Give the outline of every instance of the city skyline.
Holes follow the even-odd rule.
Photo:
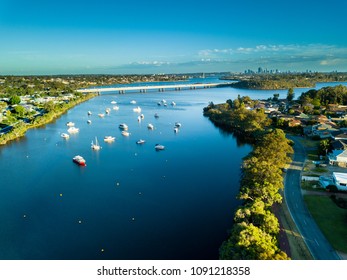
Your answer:
[[[2,7],[0,11],[0,35],[4,39],[0,47],[0,75],[86,74],[147,74],[203,72],[242,72],[246,69],[280,69],[284,71],[347,71],[347,35],[342,22],[347,3],[341,0],[332,0],[327,4],[321,0],[311,3],[295,0],[285,4],[272,0],[260,1],[221,1],[216,4],[206,1],[186,1],[178,0],[173,4],[155,0],[144,2],[140,1],[121,3],[107,0],[93,1],[72,1],[46,2],[41,0],[19,1],[0,0]]]

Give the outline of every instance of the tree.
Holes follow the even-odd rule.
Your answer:
[[[330,146],[330,140],[328,139],[323,139],[325,140],[321,140],[319,144],[319,154],[326,155]]]
[[[273,101],[278,101],[279,99],[279,93],[275,93],[274,95],[273,93]]]
[[[13,95],[9,100],[9,104],[11,105],[15,105],[20,103],[21,102],[21,98],[19,96],[15,95]]]
[[[220,251],[220,259],[245,260],[283,260],[288,259],[287,255],[278,248],[276,238],[265,232],[260,229],[252,224],[247,225],[247,224],[243,222],[235,225],[232,231],[230,238],[222,244]]]
[[[17,105],[14,109],[14,110],[18,116],[23,117],[25,115],[26,111],[26,110],[23,106],[19,105]]]
[[[287,101],[290,102],[293,100],[295,95],[294,92],[293,88],[289,88],[287,94]]]

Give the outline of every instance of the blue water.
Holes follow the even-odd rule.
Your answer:
[[[235,198],[239,189],[240,163],[251,150],[249,145],[241,145],[230,135],[222,132],[203,116],[202,109],[211,101],[219,103],[236,98],[238,94],[258,98],[272,98],[274,91],[247,91],[228,88],[209,89],[159,92],[116,94],[104,94],[77,106],[52,123],[40,128],[29,130],[25,137],[0,147],[0,259],[218,259],[218,250],[232,224],[233,212],[240,202]],[[73,121],[81,131],[67,140],[60,137],[61,132],[67,132],[67,121]],[[72,156],[81,155],[87,160],[87,167],[80,167],[72,162]],[[127,137],[122,136],[118,126],[122,122],[128,124],[131,135]],[[102,147],[99,152],[91,150],[90,143],[97,136]],[[132,110],[139,105],[145,117],[140,124],[137,119],[138,115]],[[103,141],[105,135],[116,136],[116,142],[109,144]],[[173,130],[175,121],[183,123],[179,133],[175,134]],[[153,148],[156,143],[164,144],[167,149],[158,152]],[[106,108],[111,108],[111,113],[103,118],[97,117],[98,113],[104,113]],[[168,101],[168,107],[156,105],[162,98]],[[112,110],[111,101],[118,101],[119,111]],[[140,137],[147,142],[141,146],[135,143]],[[148,122],[156,126],[152,132],[147,129]],[[283,99],[288,91],[277,91]],[[91,117],[86,116],[89,110],[94,113]],[[170,101],[175,101],[177,105],[171,106]],[[138,104],[129,104],[134,99]],[[159,115],[158,119],[153,118],[155,113]],[[89,118],[93,123],[87,124]]]
[[[202,115],[202,110],[210,101],[223,102],[231,96],[227,89],[208,89],[202,90],[158,93],[113,95],[101,95],[74,108],[54,122],[38,129],[29,130],[25,137],[0,148],[1,183],[0,188],[0,259],[218,259],[218,249],[232,224],[233,211],[239,202],[235,199],[239,186],[239,168],[242,158],[251,150],[248,145],[238,147],[236,141],[232,136],[224,134]],[[66,140],[60,137],[61,132],[67,132],[67,121],[73,121],[80,132]],[[80,167],[72,162],[72,156],[81,155],[87,160],[87,167]],[[128,124],[131,136],[123,137],[117,125],[123,122]],[[97,137],[102,147],[101,151],[93,151],[89,144]],[[138,114],[132,111],[135,106],[140,106],[145,117],[140,124],[137,119]],[[109,144],[103,141],[105,135],[116,136],[116,142]],[[167,149],[158,152],[153,148],[156,143],[164,144]],[[175,122],[181,122],[182,127],[176,135],[173,130]],[[97,117],[98,113],[104,113],[109,106],[111,113],[103,118]],[[111,101],[118,101],[119,111],[112,110]],[[156,103],[165,98],[169,104],[166,108]],[[135,143],[140,137],[147,141],[142,146]],[[152,132],[147,129],[148,122],[156,126]],[[130,100],[136,100],[136,105],[130,104]],[[171,106],[170,101],[175,101],[177,105]],[[87,116],[89,109],[94,115]],[[155,113],[159,115],[158,119],[153,118]],[[89,118],[93,123],[87,124]]]

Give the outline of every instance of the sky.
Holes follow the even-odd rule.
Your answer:
[[[95,0],[44,0],[0,0],[0,75],[99,74],[140,74],[218,72],[242,72],[248,69],[257,71],[258,67],[282,71],[347,71],[347,30],[346,25],[347,1],[343,0],[299,0],[284,1],[274,0],[237,0],[201,1],[183,0],[166,1],[150,0],[143,1]]]

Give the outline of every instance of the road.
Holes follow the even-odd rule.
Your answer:
[[[284,191],[285,199],[292,217],[298,229],[311,253],[313,258],[317,260],[337,260],[341,259],[322,233],[306,207],[303,198],[300,185],[301,181],[301,172],[303,168],[306,155],[305,149],[298,140],[297,137],[287,137],[294,141],[294,156],[293,161],[287,171],[285,178],[285,189]]]

